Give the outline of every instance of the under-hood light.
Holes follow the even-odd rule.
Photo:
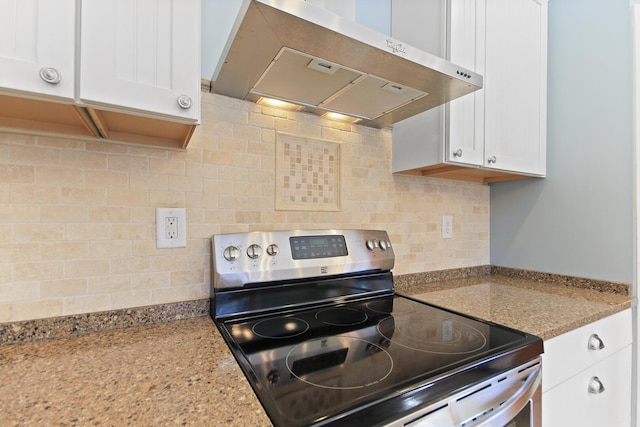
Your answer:
[[[334,112],[327,112],[323,114],[322,115],[323,118],[353,124],[358,122],[362,119],[355,117],[349,116],[342,114]]]
[[[284,101],[272,98],[264,97],[260,97],[255,103],[265,106],[278,108],[290,111],[300,111],[305,107],[303,106]]]

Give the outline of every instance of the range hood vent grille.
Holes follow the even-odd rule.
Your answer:
[[[306,111],[321,115],[328,111],[359,118],[359,124],[382,128],[476,90],[482,87],[482,77],[433,55],[426,53],[302,1],[250,0],[239,17],[225,50],[227,54],[213,77],[212,92],[256,102],[260,97],[269,97],[304,106]]]
[[[301,104],[308,107],[317,108],[352,116],[367,120],[373,120],[412,101],[428,94],[341,66],[319,58],[315,58],[288,48],[282,49],[250,92],[255,95],[264,96]]]

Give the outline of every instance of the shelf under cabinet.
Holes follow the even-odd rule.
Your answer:
[[[25,130],[30,133],[49,134],[94,137],[98,136],[97,131],[91,124],[89,119],[74,104],[67,104],[51,101],[17,97],[8,95],[0,95],[0,128]]]
[[[160,147],[185,149],[197,125],[170,121],[139,116],[117,112],[96,109],[88,106],[87,111],[98,129],[101,137],[108,140]]]
[[[536,178],[532,176],[503,171],[462,166],[445,164],[439,164],[405,171],[395,172],[396,174],[400,174],[458,180],[473,182],[487,183],[532,178]]]
[[[197,125],[196,123],[185,123],[169,121],[159,118],[150,118],[127,113],[102,110],[91,107],[83,107],[73,104],[1,94],[0,99],[0,129],[35,134],[98,138],[109,141],[176,149],[185,149]]]

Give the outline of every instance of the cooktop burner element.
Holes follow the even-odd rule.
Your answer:
[[[357,325],[366,322],[368,318],[367,314],[352,308],[329,308],[318,311],[315,316],[315,318],[328,325],[341,326]]]
[[[385,425],[390,422],[402,424],[415,411],[446,420],[436,425],[462,424],[472,426],[503,413],[503,407],[484,407],[479,414],[467,414],[470,403],[494,401],[480,391],[491,386],[477,385],[496,377],[497,390],[520,390],[523,375],[540,383],[531,368],[517,369],[513,384],[504,373],[520,364],[532,362],[542,351],[541,339],[524,333],[475,319],[394,293],[391,270],[394,260],[393,249],[385,231],[329,230],[325,231],[254,233],[214,236],[214,277],[212,317],[275,426],[338,425]],[[448,397],[475,384],[480,388],[457,404]],[[465,407],[450,415],[453,406]]]
[[[398,344],[418,351],[437,354],[467,354],[477,352],[485,348],[488,342],[484,333],[472,326],[461,322],[450,317],[439,318],[419,318],[402,316],[398,318],[388,318],[381,321],[378,325],[379,332],[386,338]],[[385,327],[388,322],[394,322],[393,333],[385,332],[391,329]]]
[[[314,386],[337,390],[356,389],[374,385],[386,379],[393,369],[393,359],[387,351],[378,345],[366,340],[345,335],[319,338],[300,343],[291,348],[286,357],[286,365],[292,375],[304,382]]]
[[[309,324],[304,320],[293,317],[276,317],[262,320],[253,325],[252,330],[257,336],[264,338],[280,339],[293,337],[305,333],[309,328]]]

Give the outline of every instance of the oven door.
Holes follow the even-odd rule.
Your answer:
[[[537,358],[507,372],[486,380],[453,394],[447,398],[405,416],[387,425],[390,426],[433,427],[457,426],[474,427],[493,427],[497,426],[516,427],[541,427],[541,359]]]

